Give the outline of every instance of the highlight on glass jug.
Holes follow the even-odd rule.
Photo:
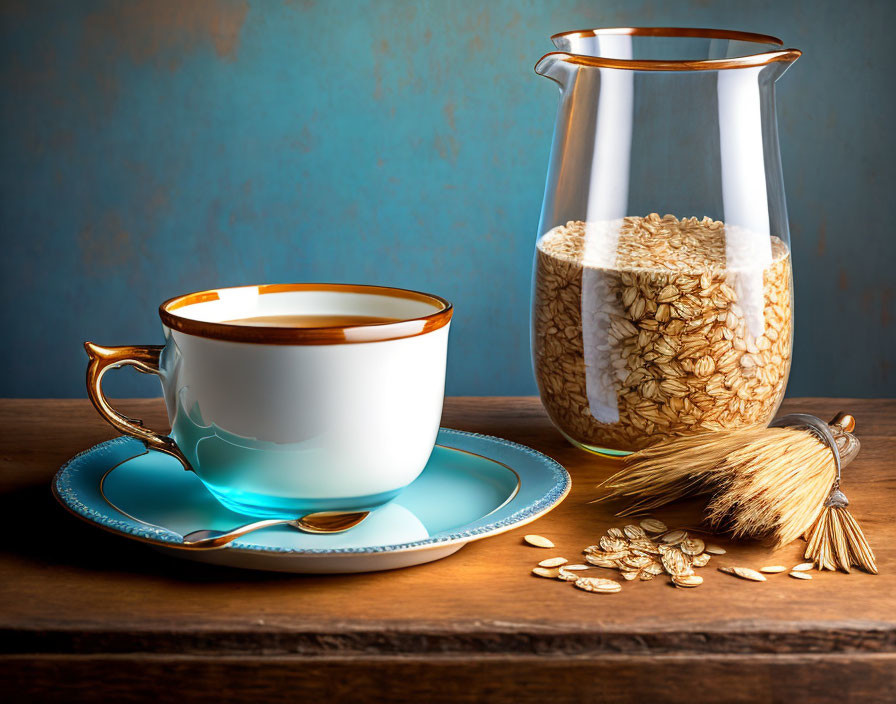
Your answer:
[[[534,70],[560,84],[560,97],[535,256],[532,303],[532,343],[534,370],[543,403],[552,421],[574,445],[598,453],[623,454],[678,435],[767,425],[784,396],[792,350],[792,286],[790,244],[775,113],[775,82],[801,54],[773,37],[732,31],[667,28],[620,28],[567,32],[551,38],[559,51],[544,55]]]

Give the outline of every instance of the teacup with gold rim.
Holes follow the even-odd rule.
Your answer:
[[[335,284],[285,284],[216,289],[175,297],[159,306],[166,345],[105,347],[88,342],[88,393],[100,414],[120,431],[144,441],[148,448],[170,454],[201,479],[210,492],[226,507],[251,516],[293,518],[309,512],[371,509],[392,499],[423,471],[434,445],[442,409],[451,304],[439,296],[396,288]],[[169,436],[157,433],[115,410],[102,393],[101,382],[106,370],[126,365],[160,376],[171,428]]]

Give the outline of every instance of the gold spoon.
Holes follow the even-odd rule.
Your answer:
[[[266,519],[241,526],[228,531],[208,530],[197,530],[183,536],[183,544],[191,548],[199,548],[212,549],[226,546],[235,539],[248,533],[265,528],[280,525],[289,525],[303,532],[317,534],[328,534],[344,532],[358,525],[369,516],[370,511],[352,512],[338,512],[332,511],[312,513],[295,519]]]

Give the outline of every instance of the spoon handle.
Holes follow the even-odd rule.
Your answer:
[[[347,531],[362,522],[370,515],[369,511],[347,512],[332,511],[312,513],[295,519],[266,519],[243,525],[228,531],[206,530],[197,530],[183,536],[183,545],[187,547],[208,549],[224,547],[238,537],[257,530],[278,525],[289,525],[304,533],[319,534],[333,534]]]
[[[294,520],[276,519],[265,519],[238,527],[226,532],[210,530],[200,530],[189,533],[183,537],[183,544],[192,547],[211,548],[224,546],[242,535],[265,528],[280,525],[294,523]]]

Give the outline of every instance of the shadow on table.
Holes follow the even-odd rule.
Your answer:
[[[292,580],[323,579],[340,579],[339,575],[305,575],[247,570],[189,562],[156,552],[150,546],[140,544],[89,525],[69,513],[56,502],[47,486],[27,486],[0,493],[0,515],[5,525],[14,527],[3,544],[2,551],[24,560],[43,565],[69,566],[89,570],[108,572],[112,571],[166,578],[194,583],[248,583]]]

